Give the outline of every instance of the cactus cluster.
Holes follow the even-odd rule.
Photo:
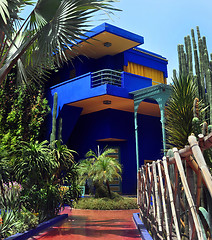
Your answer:
[[[205,37],[201,37],[199,27],[197,27],[197,32],[198,42],[196,42],[194,31],[194,29],[191,29],[191,38],[189,35],[184,38],[184,45],[178,45],[178,49],[179,71],[179,75],[185,75],[185,76],[189,75],[193,76],[197,87],[197,97],[201,100],[203,100],[204,104],[209,107],[209,111],[206,112],[205,120],[210,124],[212,124],[212,54],[210,54],[211,61],[207,49],[206,39]],[[173,72],[173,77],[176,78],[176,69]],[[194,64],[195,74],[193,71],[193,58],[194,60]]]
[[[52,121],[52,131],[50,137],[50,144],[53,148],[54,147],[54,143],[56,139],[56,135],[57,129],[56,127],[57,123],[57,111],[58,95],[56,91],[54,94],[53,110]],[[62,143],[62,118],[59,119],[58,134],[58,141],[59,139]]]

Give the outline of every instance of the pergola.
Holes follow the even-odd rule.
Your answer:
[[[166,143],[165,124],[165,106],[168,99],[171,93],[171,86],[164,84],[160,84],[131,92],[129,92],[133,95],[134,103],[134,112],[135,130],[136,150],[136,154],[137,172],[139,169],[139,155],[138,136],[138,129],[137,118],[138,108],[141,102],[146,99],[152,99],[156,100],[158,104],[160,109],[161,119],[160,119],[162,126],[163,147],[164,153],[165,154],[166,147]]]

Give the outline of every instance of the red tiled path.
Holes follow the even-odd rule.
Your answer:
[[[44,233],[38,236],[31,239],[38,239],[42,240],[46,239],[59,240],[84,240],[97,239],[97,238],[101,240],[105,239],[110,240],[120,240],[141,239],[132,218],[133,213],[138,212],[138,210],[115,210],[111,211],[95,210],[78,210],[74,209],[70,211],[67,207],[62,213],[68,213],[69,215],[68,219],[67,219],[55,226],[54,226]]]

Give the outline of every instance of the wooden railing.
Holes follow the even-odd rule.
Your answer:
[[[173,157],[164,157],[163,160],[158,160],[150,164],[143,165],[138,172],[138,186],[137,199],[141,217],[147,229],[151,232],[153,239],[192,239],[211,239],[211,217],[210,219],[212,208],[210,207],[212,204],[212,177],[207,165],[203,156],[203,151],[212,147],[212,133],[205,137],[200,133],[198,143],[195,136],[190,136],[188,140],[190,145],[178,151],[178,148],[173,148]]]

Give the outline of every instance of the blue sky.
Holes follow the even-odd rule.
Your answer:
[[[168,82],[171,82],[173,68],[178,68],[177,45],[184,42],[184,36],[190,34],[191,28],[196,28],[196,25],[200,27],[201,36],[206,36],[209,53],[212,53],[212,22],[211,18],[212,0],[177,0],[179,1],[167,0],[121,0],[113,5],[122,10],[121,12],[116,12],[114,17],[113,15],[111,20],[107,20],[107,22],[135,33],[144,36],[144,43],[141,47],[145,49],[159,54],[167,58],[169,62],[168,67],[168,73],[169,75]],[[97,21],[100,16],[92,18],[94,19],[93,25],[99,25],[104,21]]]

